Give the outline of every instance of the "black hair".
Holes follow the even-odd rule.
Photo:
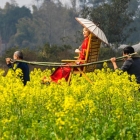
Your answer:
[[[14,53],[19,59],[23,59],[23,53],[21,51],[17,51]]]
[[[129,54],[134,53],[134,48],[130,46],[128,46],[124,48],[123,51],[124,54]]]

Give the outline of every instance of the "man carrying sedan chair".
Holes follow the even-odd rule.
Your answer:
[[[135,53],[134,52],[134,48],[130,46],[128,46],[124,48],[123,51],[123,56],[127,56],[127,55],[129,56],[124,58],[124,62],[121,68],[120,69],[125,72],[125,70],[128,74],[132,75],[135,75],[136,77],[137,83],[140,84],[140,57],[139,57],[136,55],[134,55],[130,57],[129,54]],[[116,58],[114,57],[110,59],[113,65],[115,71],[115,69],[118,69],[118,67],[116,63]]]
[[[30,81],[29,72],[29,68],[27,64],[22,62],[15,62],[13,65],[12,63],[11,59],[12,60],[11,58],[6,58],[6,63],[9,68],[14,70],[15,72],[18,68],[21,69],[23,76],[20,76],[20,77],[23,82],[24,86],[26,85],[27,81]],[[23,53],[20,51],[16,51],[13,56],[13,59],[16,60],[22,60],[23,58]]]

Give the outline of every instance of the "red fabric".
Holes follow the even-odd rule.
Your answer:
[[[84,60],[85,58],[85,50],[86,50],[88,46],[88,42],[89,38],[90,37],[85,38],[81,46],[81,49],[78,60]]]
[[[65,79],[67,82],[71,69],[68,65],[68,67],[58,67],[51,76],[50,76],[52,81],[54,82],[58,82],[58,80],[61,80],[59,79],[65,78]]]
[[[52,81],[57,83],[58,81],[59,80],[63,78],[65,78],[66,82],[67,81],[71,70],[71,67],[67,66],[68,67],[58,67],[51,76],[50,76]],[[86,50],[88,46],[88,42],[89,38],[90,37],[85,38],[81,46],[81,49],[78,60],[84,60],[85,58],[85,50]]]

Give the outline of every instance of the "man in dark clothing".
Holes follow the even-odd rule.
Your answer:
[[[21,77],[20,77],[23,81],[24,85],[26,85],[27,81],[30,81],[29,72],[29,68],[27,64],[22,62],[15,62],[13,66],[11,63],[11,58],[6,58],[6,62],[8,67],[11,68],[12,68],[15,72],[17,68],[20,68],[22,71],[23,76]],[[22,52],[18,51],[16,51],[13,56],[13,59],[16,60],[22,60],[23,59],[23,55]]]
[[[140,57],[133,55],[135,56],[129,57],[129,56],[125,58],[124,57],[124,62],[121,68],[121,70],[126,71],[127,71],[127,73],[131,75],[134,74],[136,76],[137,82],[138,83],[140,84]],[[130,55],[128,54],[134,53],[134,48],[133,48],[130,46],[126,47],[123,49],[123,56]],[[116,63],[116,58],[114,57],[115,58],[111,58],[111,61],[113,65],[114,69],[117,69],[118,67]]]

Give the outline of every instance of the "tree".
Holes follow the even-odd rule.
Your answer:
[[[77,1],[75,0],[70,0],[72,7],[76,12],[77,7],[76,9],[77,5]]]
[[[10,46],[14,46],[12,45],[23,47],[29,47],[33,49],[34,48],[37,46],[39,46],[45,43],[46,41],[47,36],[45,35],[47,34],[44,28],[44,26],[45,26],[43,21],[39,18],[32,18],[34,19],[27,18],[23,18],[19,20],[17,26],[16,25],[17,29],[17,30],[16,34],[11,37],[10,42],[9,41]]]
[[[140,25],[139,27],[140,19],[140,10],[139,5],[140,7],[140,1],[138,0],[134,0],[132,1],[133,0],[130,1],[129,10],[135,12],[134,17],[133,15],[133,19],[134,21],[130,24],[128,28],[134,28],[134,32],[132,32],[128,38],[127,37],[126,43],[131,44],[135,44],[140,42],[140,33],[139,35],[140,31]],[[124,31],[127,32],[127,31],[128,30]]]
[[[50,46],[47,42],[43,47],[39,48],[38,53],[39,51],[39,60],[40,58],[43,62],[44,60],[47,61],[52,61],[59,62],[63,59],[67,58],[69,59],[71,58],[72,60],[73,56],[73,52],[72,54],[70,50],[72,49],[71,46],[67,45],[57,46],[59,45],[54,45]]]
[[[34,4],[33,9],[33,18],[29,19],[30,18],[24,18],[18,21],[17,27],[17,31],[15,35],[11,38],[11,42],[10,40],[11,45],[15,44],[22,47],[29,46],[32,48],[44,45],[45,43],[49,43],[51,45],[57,44],[58,45],[70,44],[71,45],[76,44],[77,39],[75,36],[76,33],[79,29],[79,24],[75,19],[75,18],[77,15],[75,11],[72,10],[74,9],[68,9],[59,5],[56,4],[50,1],[44,1],[44,3],[40,6],[39,10]]]
[[[12,5],[16,7],[17,6],[19,5],[17,4],[16,0],[10,0],[11,2],[10,1],[11,5]]]
[[[29,9],[23,6],[22,8],[21,6],[21,8],[12,4],[7,3],[5,6],[5,8],[3,9],[1,14],[0,15],[1,19],[0,17],[0,36],[2,37],[2,41],[6,43],[8,43],[11,36],[15,34],[16,32],[16,25],[18,22],[18,20],[24,17],[28,17],[30,18],[32,17],[31,13]]]
[[[109,0],[79,0],[79,1],[81,7],[85,7],[85,6],[90,8],[91,7],[97,7],[106,2],[111,1]]]
[[[34,7],[35,5],[37,9],[39,9],[43,1],[44,0],[33,0],[34,2]]]
[[[124,31],[133,20],[133,17],[134,13],[128,11],[128,7],[130,3],[130,0],[112,0],[111,3],[105,3],[100,6],[93,8],[89,16],[92,21],[100,23],[100,27],[105,33],[110,43],[121,43],[125,41],[129,35],[129,31],[132,31],[130,30],[126,33],[124,33]]]

